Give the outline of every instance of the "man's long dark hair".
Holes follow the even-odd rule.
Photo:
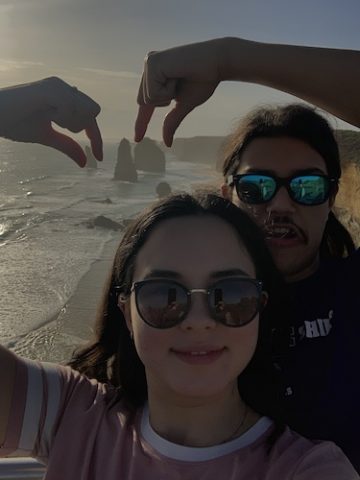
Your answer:
[[[224,150],[224,159],[222,169],[224,177],[236,173],[241,162],[242,153],[251,142],[257,138],[291,137],[303,141],[320,154],[326,165],[329,176],[338,180],[334,191],[330,192],[335,196],[341,175],[341,168],[339,150],[333,131],[326,119],[317,113],[315,108],[296,103],[278,107],[263,107],[252,111],[242,120],[238,127],[229,138]],[[355,248],[351,235],[336,217],[332,210],[328,218],[320,248],[320,257],[342,257],[350,254]]]
[[[248,252],[255,266],[256,278],[262,281],[264,290],[269,294],[268,304],[260,316],[258,344],[254,355],[249,365],[239,378],[239,387],[242,398],[258,411],[260,403],[269,407],[269,412],[260,407],[260,413],[267,414],[276,410],[276,398],[269,392],[274,385],[276,374],[272,371],[271,352],[272,333],[275,329],[280,330],[287,322],[286,300],[284,294],[283,282],[264,241],[263,234],[248,215],[230,202],[216,195],[208,194],[200,194],[193,196],[187,194],[171,195],[160,201],[140,215],[127,229],[118,248],[98,312],[94,336],[90,343],[74,354],[70,366],[89,377],[112,385],[118,389],[117,401],[121,399],[128,408],[134,410],[143,405],[147,398],[147,385],[144,367],[137,353],[126,324],[123,314],[117,305],[119,293],[129,294],[131,288],[136,257],[156,226],[168,219],[187,216],[198,217],[215,216],[230,225]],[[258,401],[263,400],[268,391],[268,402]]]

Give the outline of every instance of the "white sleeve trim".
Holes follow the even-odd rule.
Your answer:
[[[27,367],[28,379],[26,403],[22,428],[20,439],[18,446],[18,451],[26,451],[28,452],[33,450],[38,435],[40,419],[41,419],[41,412],[43,401],[43,382],[41,369],[37,363],[32,361],[27,361]]]
[[[50,449],[51,441],[53,433],[53,429],[56,418],[58,412],[60,401],[61,388],[59,371],[55,365],[48,363],[42,363],[46,376],[48,396],[47,401],[47,406],[46,417],[44,427],[42,434],[41,442],[42,448],[45,448],[48,452]]]

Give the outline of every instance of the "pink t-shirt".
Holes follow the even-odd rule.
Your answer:
[[[47,465],[46,479],[53,480],[215,480],[223,479],[232,480],[351,480],[360,478],[340,450],[332,442],[312,442],[287,429],[278,439],[268,455],[266,441],[274,426],[270,419],[263,417],[241,437],[220,445],[206,448],[195,448],[176,445],[158,436],[149,423],[147,406],[132,416],[127,414],[119,402],[109,408],[107,403],[114,395],[113,389],[81,375],[70,368],[27,361],[19,361],[16,376],[15,393],[5,442],[0,449],[1,456],[33,456]]]

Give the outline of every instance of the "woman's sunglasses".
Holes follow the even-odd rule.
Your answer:
[[[151,279],[134,283],[131,292],[135,293],[136,306],[139,314],[143,321],[152,327],[160,329],[170,328],[181,323],[186,317],[191,307],[191,294],[196,293],[206,294],[210,316],[217,322],[230,327],[241,327],[252,321],[265,305],[267,300],[267,295],[262,289],[262,283],[255,279],[240,277],[236,277],[218,281],[206,289],[188,289],[176,281]],[[128,299],[120,293],[119,301],[123,303]]]
[[[311,174],[296,175],[286,178],[281,178],[272,175],[257,173],[247,173],[249,174],[229,175],[227,184],[235,187],[238,196],[241,201],[248,204],[260,204],[268,202],[273,199],[281,186],[285,187],[291,199],[298,204],[310,206],[318,205],[324,203],[329,197],[333,187],[337,184],[337,179],[329,177],[325,175]]]

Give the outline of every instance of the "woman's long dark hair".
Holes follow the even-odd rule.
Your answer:
[[[296,103],[278,107],[263,107],[252,111],[243,119],[238,127],[229,138],[224,150],[224,159],[222,169],[225,178],[236,173],[241,162],[241,156],[248,145],[256,138],[291,137],[302,141],[319,153],[324,160],[329,176],[337,179],[337,184],[333,192],[335,196],[341,175],[341,166],[338,145],[332,129],[326,119],[317,113],[315,108]],[[351,253],[355,248],[351,235],[331,210],[325,229],[322,242],[320,246],[320,258],[333,257],[342,257]]]
[[[243,398],[252,406],[256,401],[257,395],[263,397],[265,388],[264,381],[269,385],[272,381],[272,365],[270,352],[273,329],[279,330],[286,322],[284,318],[286,314],[284,307],[285,303],[283,283],[264,241],[263,234],[247,214],[225,199],[213,194],[198,194],[194,196],[186,194],[177,194],[160,201],[140,215],[127,229],[118,248],[97,316],[94,338],[89,344],[75,353],[70,363],[73,368],[90,377],[117,387],[119,393],[116,399],[120,399],[132,410],[144,404],[147,398],[147,386],[144,367],[136,351],[123,315],[117,305],[118,293],[130,294],[135,261],[138,253],[149,237],[153,229],[163,221],[179,217],[190,216],[200,217],[217,216],[232,227],[247,250],[254,264],[257,278],[263,282],[264,288],[269,294],[268,304],[260,316],[259,337],[255,353],[249,365],[239,378],[239,387]]]

